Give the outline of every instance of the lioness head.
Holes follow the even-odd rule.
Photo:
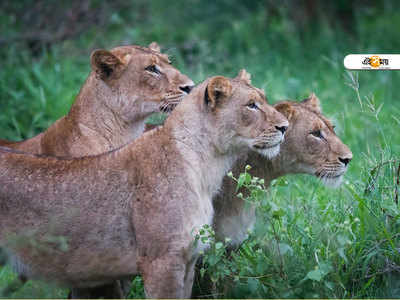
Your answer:
[[[161,53],[158,45],[153,42],[148,47],[132,46],[123,46],[114,48],[110,51],[104,50],[95,50],[91,55],[91,65],[97,79],[106,84],[114,95],[107,105],[126,121],[130,121],[133,115],[137,118],[143,118],[154,112],[160,111],[165,112],[170,112],[185,95],[189,93],[194,85],[193,81],[173,67],[167,55]]]
[[[341,141],[335,133],[334,127],[328,119],[322,115],[319,99],[312,93],[310,97],[300,102],[284,101],[273,106],[289,120],[289,127],[286,133],[286,138],[281,148],[282,153],[284,153],[293,160],[292,166],[296,166],[296,170],[290,173],[305,173],[314,175],[318,177],[326,184],[330,186],[338,186],[341,182],[343,176],[352,157],[352,153],[348,147]]]
[[[205,110],[209,112],[207,115],[211,126],[219,133],[219,140],[216,144],[221,146],[220,152],[226,152],[233,148],[246,147],[256,151],[268,157],[272,157],[278,154],[288,123],[285,117],[268,104],[264,95],[260,90],[252,86],[249,79],[250,75],[243,69],[236,78],[231,79],[220,76],[214,77],[205,82],[206,87],[199,90],[203,92],[203,103]]]

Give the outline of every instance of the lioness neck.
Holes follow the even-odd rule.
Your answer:
[[[285,175],[294,174],[304,173],[304,168],[303,170],[302,165],[297,159],[295,154],[286,148],[285,142],[281,147],[280,153],[275,157],[271,159],[266,158],[256,153],[252,152],[248,154],[247,164],[253,168],[250,171],[251,175],[264,179],[266,187],[270,186],[271,181]]]
[[[140,136],[144,130],[144,123],[147,115],[141,115],[138,110],[138,117],[134,120],[126,121],[121,114],[112,109],[112,102],[117,103],[125,99],[118,99],[117,93],[103,81],[96,78],[93,72],[88,78],[77,97],[75,102],[72,106],[70,112],[65,118],[79,128],[79,133],[85,137],[86,142],[90,144],[92,142],[96,145],[96,149],[91,149],[90,154],[97,154],[117,148]],[[135,102],[138,99],[128,99]],[[141,109],[138,105],[137,110]]]
[[[295,160],[291,157],[281,150],[278,156],[271,159],[268,159],[258,154],[253,152],[248,154],[247,164],[253,168],[249,171],[252,176],[255,176],[264,179],[266,187],[270,186],[271,181],[282,176],[293,173],[294,169],[290,166],[294,165]],[[242,173],[245,170],[241,170]]]
[[[229,152],[222,153],[218,147],[216,128],[212,128],[212,124],[201,111],[201,105],[193,102],[191,103],[183,101],[175,110],[165,124],[165,128],[171,128],[171,137],[175,140],[179,152],[187,165],[186,175],[193,179],[194,184],[200,189],[201,193],[209,197],[208,201],[211,201],[212,196],[217,193],[221,186],[223,177],[232,166],[239,156]]]

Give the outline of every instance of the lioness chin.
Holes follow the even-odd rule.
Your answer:
[[[285,134],[285,139],[281,146],[280,154],[271,159],[265,158],[255,153],[248,153],[247,157],[240,158],[236,163],[232,171],[236,177],[244,170],[246,165],[252,166],[250,173],[254,176],[265,179],[265,186],[269,186],[272,180],[285,175],[302,173],[316,176],[329,186],[338,187],[352,157],[352,151],[335,135],[334,128],[330,122],[322,113],[319,100],[313,93],[310,97],[300,102],[290,101],[282,101],[273,106],[289,120],[289,126]],[[231,239],[231,245],[240,245],[246,238],[249,230],[253,227],[256,219],[256,211],[254,206],[250,206],[241,199],[237,197],[236,184],[231,178],[225,176],[220,192],[215,197],[213,201],[215,212],[213,227],[219,240]],[[210,294],[216,291],[211,290],[208,282],[196,272],[199,284],[195,289],[194,297],[198,297],[202,294]],[[238,192],[247,193],[243,188]]]
[[[251,149],[264,154],[276,154],[283,139],[283,129],[288,127],[287,119],[266,103],[264,95],[248,83],[241,72],[237,78],[214,77],[202,83],[175,109],[162,128],[147,133],[126,146],[102,155],[77,159],[63,159],[22,154],[1,147],[0,154],[0,186],[5,187],[0,190],[0,244],[17,255],[20,261],[31,268],[27,271],[29,276],[52,281],[65,286],[82,288],[97,286],[136,274],[142,274],[147,297],[155,298],[175,298],[190,297],[194,272],[194,266],[199,253],[206,245],[194,243],[196,233],[205,224],[211,224],[213,216],[212,198],[219,188],[225,173],[231,168],[236,159]]]

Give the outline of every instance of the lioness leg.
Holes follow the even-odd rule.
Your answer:
[[[193,284],[194,280],[195,272],[196,259],[194,259],[187,265],[186,269],[185,278],[185,298],[190,298],[192,294]]]
[[[187,289],[185,287],[185,279],[188,279],[186,283],[189,284],[190,278],[186,276],[186,264],[182,259],[175,256],[164,256],[166,257],[158,258],[153,260],[145,259],[141,262],[145,293],[147,298],[189,298],[191,293],[186,294]]]
[[[126,298],[127,298],[130,292],[132,283],[132,279],[123,279],[121,281],[120,279],[121,288],[125,299]]]

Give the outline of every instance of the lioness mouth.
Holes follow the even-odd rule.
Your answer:
[[[344,173],[339,173],[341,174],[332,175],[316,174],[316,176],[322,179],[335,179],[340,177],[343,176]]]
[[[257,144],[253,146],[254,148],[259,149],[263,149],[261,150],[267,149],[274,148],[280,145],[280,143],[276,143],[278,144],[270,145],[270,146],[266,144]]]
[[[266,149],[267,148],[265,144],[263,145],[254,145],[254,148],[259,149]]]
[[[184,96],[184,94],[180,94],[169,98],[164,99],[160,104],[159,109],[161,112],[168,113],[172,112],[175,108],[182,100]]]
[[[163,103],[162,103],[159,108],[160,111],[165,113],[169,113],[173,111],[178,104],[179,104],[181,99],[171,102]]]
[[[330,176],[328,178],[334,179],[342,176],[344,174],[340,174],[336,175]]]

